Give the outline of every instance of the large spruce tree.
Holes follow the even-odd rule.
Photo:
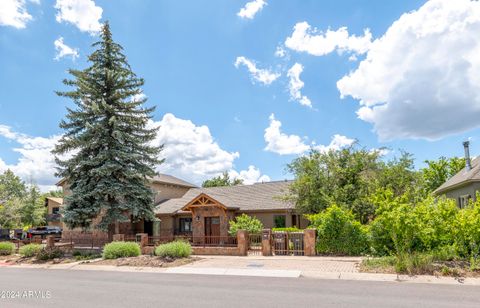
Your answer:
[[[155,108],[144,108],[145,100],[142,94],[143,79],[137,77],[132,71],[123,52],[123,48],[113,41],[108,22],[103,26],[99,41],[91,45],[96,49],[88,58],[90,66],[83,70],[68,70],[73,77],[71,80],[64,80],[64,84],[73,87],[72,91],[56,93],[59,95],[72,99],[77,107],[73,109],[67,108],[68,113],[59,125],[65,131],[54,150],[58,167],[57,175],[65,179],[70,187],[71,193],[66,199],[66,205],[64,209],[64,221],[70,228],[79,227],[86,229],[92,227],[92,221],[97,217],[101,217],[101,221],[96,227],[106,230],[113,224],[130,221],[135,222],[142,219],[149,220],[153,219],[153,193],[147,184],[147,178],[155,175],[155,166],[163,162],[158,158],[162,148],[150,145],[156,135],[157,128],[150,127],[148,123]]]

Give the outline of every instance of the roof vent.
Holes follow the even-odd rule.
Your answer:
[[[471,170],[471,163],[470,156],[469,145],[469,141],[464,141],[463,144],[465,152],[465,156],[466,170],[467,172]]]

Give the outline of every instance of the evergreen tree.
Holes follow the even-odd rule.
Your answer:
[[[84,70],[69,70],[74,80],[64,80],[64,84],[73,87],[73,91],[56,93],[71,99],[76,105],[75,109],[68,108],[67,118],[60,123],[60,127],[66,131],[54,149],[58,166],[58,176],[64,177],[70,186],[71,194],[66,199],[66,205],[64,209],[64,221],[70,228],[79,227],[86,229],[92,227],[92,220],[100,214],[101,222],[97,227],[106,231],[113,223],[153,219],[153,193],[147,184],[147,178],[155,175],[155,166],[163,161],[158,159],[162,147],[151,146],[158,128],[149,128],[149,121],[154,108],[143,108],[146,99],[142,97],[141,87],[144,83],[143,79],[137,77],[131,69],[120,45],[113,42],[108,22],[103,26],[100,40],[92,45],[96,49],[88,58],[91,65]],[[71,154],[70,158],[62,158],[64,154]]]

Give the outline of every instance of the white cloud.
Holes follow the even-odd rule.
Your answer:
[[[101,25],[100,20],[102,16],[103,10],[101,7],[97,6],[93,0],[57,0],[55,6],[57,10],[56,21],[60,23],[65,22],[73,24],[82,32],[88,32],[91,34],[95,34],[101,30]]]
[[[286,56],[287,55],[287,51],[281,46],[277,46],[277,47],[274,54],[277,57],[282,58]]]
[[[274,114],[271,114],[269,118],[271,124],[265,130],[264,139],[267,144],[264,150],[283,155],[302,154],[311,149],[317,150],[321,152],[326,152],[330,150],[337,150],[353,144],[355,140],[336,134],[332,138],[332,140],[329,145],[316,145],[315,141],[309,145],[304,142],[300,136],[294,135],[287,135],[281,131],[281,127],[282,123],[278,120],[276,120]]]
[[[255,63],[252,61],[242,56],[236,58],[236,60],[234,64],[237,69],[241,65],[242,65],[246,66],[251,75],[252,79],[260,82],[266,85],[268,85],[275,81],[276,79],[280,77],[281,74],[272,72],[270,70],[264,69],[259,69],[257,68]]]
[[[229,171],[229,176],[234,179],[239,179],[243,180],[243,184],[248,185],[260,182],[269,182],[271,178],[267,175],[262,175],[260,170],[254,166],[250,165],[247,170],[242,170],[239,172],[232,170]]]
[[[171,174],[193,182],[199,184],[204,180],[210,178],[233,168],[233,161],[240,156],[238,152],[229,152],[221,148],[212,136],[208,127],[204,125],[200,126],[195,125],[192,121],[178,118],[172,114],[168,113],[163,116],[162,121],[152,122],[153,126],[161,126],[154,144],[164,144],[165,146],[162,155],[166,162],[159,167],[160,172]]]
[[[13,131],[9,126],[0,125],[0,136],[6,138],[19,144],[21,146],[13,148],[13,150],[21,155],[15,164],[6,164],[0,157],[0,172],[10,169],[11,170],[25,181],[28,182],[33,181],[37,184],[44,190],[51,188],[56,181],[57,180],[54,175],[55,171],[55,164],[54,157],[51,153],[51,151],[54,147],[55,143],[59,140],[60,136],[55,135],[47,138],[41,137],[34,137]]]
[[[247,3],[246,4],[236,15],[242,18],[253,19],[256,14],[263,9],[263,7],[267,5],[267,2],[264,0],[254,0]]]
[[[358,54],[363,54],[367,52],[371,44],[372,35],[369,29],[365,29],[363,36],[349,35],[347,28],[345,26],[334,31],[329,29],[324,33],[311,28],[311,27],[306,21],[295,24],[293,34],[285,40],[285,46],[293,50],[300,52],[306,52],[312,55],[319,56],[323,56],[335,51],[340,53],[347,52]]]
[[[300,75],[303,71],[303,67],[300,63],[295,63],[288,71],[287,75],[289,78],[289,82],[288,86],[291,99],[296,101],[300,103],[301,105],[306,106],[311,108],[312,104],[309,98],[301,93],[301,90],[304,86],[304,82],[300,79]]]
[[[58,61],[59,60],[64,57],[66,57],[70,56],[72,60],[74,60],[79,57],[78,49],[74,48],[71,47],[65,44],[63,40],[63,37],[59,37],[58,39],[54,41],[55,51],[56,49],[56,54],[54,59]]]
[[[16,28],[21,29],[25,28],[27,23],[33,19],[31,15],[28,12],[26,8],[26,0],[0,0],[0,26],[11,26]]]
[[[465,0],[430,0],[417,10],[404,14],[392,24],[383,36],[373,42],[365,60],[361,61],[357,69],[336,83],[342,97],[349,96],[359,100],[360,108],[357,113],[360,119],[373,123],[374,129],[381,140],[403,139],[408,138],[416,139],[420,138],[430,140],[465,131],[480,126],[480,41],[480,2]]]
[[[331,150],[335,151],[349,146],[355,143],[357,141],[354,139],[352,139],[342,135],[336,134],[332,137],[332,139],[329,145],[313,145],[313,148],[321,152],[327,152]]]
[[[288,135],[280,131],[282,123],[275,119],[275,115],[272,113],[269,118],[270,122],[269,126],[265,130],[264,138],[267,144],[264,150],[276,153],[282,155],[300,154],[310,149],[310,147],[303,142],[302,138],[296,135]]]

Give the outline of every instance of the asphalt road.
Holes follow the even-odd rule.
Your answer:
[[[480,287],[470,286],[424,284],[413,284],[384,282],[282,278],[244,277],[193,275],[183,275],[147,273],[28,269],[0,268],[0,307],[120,307],[299,307],[480,307]],[[2,298],[13,294],[32,298]],[[42,291],[30,295],[24,291]]]

